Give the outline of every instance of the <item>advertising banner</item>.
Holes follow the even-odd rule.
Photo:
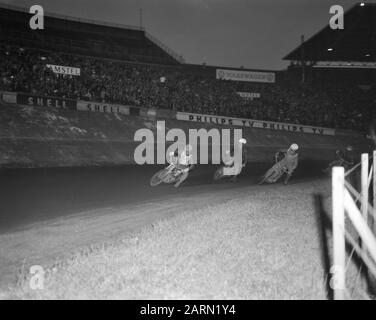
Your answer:
[[[275,83],[275,73],[271,72],[246,71],[240,70],[221,69],[217,69],[216,72],[216,78],[220,80],[244,81],[252,82]]]
[[[47,68],[51,69],[54,73],[58,74],[76,76],[80,76],[80,68],[65,66],[61,66],[57,65],[47,64]]]
[[[260,98],[261,97],[260,93],[242,92],[237,92],[237,94],[241,97],[246,100],[252,100],[256,98]]]
[[[17,95],[17,104],[24,105],[37,106],[50,107],[54,107],[62,109],[76,110],[77,105],[77,101],[76,100],[68,99],[57,97],[47,97],[31,95],[19,93]]]
[[[189,113],[177,112],[176,116],[177,120],[190,121],[197,122],[210,123],[218,125],[223,125],[238,126],[252,128],[257,128],[273,130],[289,131],[290,132],[304,133],[322,135],[328,135],[332,136],[335,135],[335,129],[318,127],[284,123],[275,122],[258,120],[247,119],[226,117],[206,115]]]
[[[98,112],[107,113],[114,113],[126,115],[131,115],[130,108],[131,107],[118,105],[113,104],[92,102],[82,101],[78,101],[77,104],[77,110],[82,111]]]

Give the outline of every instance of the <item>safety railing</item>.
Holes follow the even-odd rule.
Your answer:
[[[333,264],[331,270],[332,275],[331,280],[331,286],[334,291],[334,299],[339,300],[352,298],[353,291],[348,290],[347,275],[351,262],[356,256],[358,261],[356,265],[357,273],[353,287],[357,289],[358,296],[365,299],[371,299],[375,298],[372,286],[376,280],[376,150],[369,160],[369,154],[362,154],[361,158],[361,162],[346,172],[343,167],[334,167],[332,170],[332,220],[333,242]],[[360,193],[345,177],[355,173],[360,166]],[[351,223],[352,227],[352,233],[348,230],[346,216]],[[370,187],[373,191],[370,198]],[[349,254],[347,258],[347,251]]]
[[[177,61],[182,64],[186,63],[182,55],[177,54],[176,52],[164,44],[159,40],[153,36],[149,33],[145,31],[145,37],[166,52],[171,56]]]

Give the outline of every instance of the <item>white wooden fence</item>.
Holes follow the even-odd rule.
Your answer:
[[[354,252],[356,252],[361,259],[363,264],[371,275],[376,279],[376,151],[374,151],[371,160],[372,165],[369,170],[369,154],[362,154],[361,162],[345,173],[343,167],[334,167],[332,170],[332,214],[333,248],[333,264],[331,270],[332,276],[330,284],[334,292],[334,299],[340,300],[351,298],[351,295],[347,289],[346,282],[346,273],[352,254],[346,262],[346,240],[352,247]],[[361,168],[361,191],[359,192],[344,178],[356,170],[360,166]],[[371,297],[367,291],[367,277],[361,277],[360,288],[363,297],[367,299]],[[347,215],[354,228],[359,236],[357,240],[347,231],[345,221]],[[373,181],[373,202],[369,204],[369,189]]]

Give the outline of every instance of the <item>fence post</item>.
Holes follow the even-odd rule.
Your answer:
[[[368,180],[369,158],[368,154],[364,153],[361,157],[361,189],[361,209],[362,215],[366,223],[368,223],[368,194],[369,196],[368,187],[369,189]]]
[[[347,189],[345,191],[345,208],[350,220],[352,223],[355,229],[359,235],[363,240],[364,244],[368,247],[368,251],[369,255],[373,260],[376,264],[376,239],[368,225],[365,222],[360,211],[357,207],[350,194]]]
[[[331,287],[334,291],[334,300],[344,300],[345,288],[345,229],[344,198],[344,167],[334,167],[332,170],[332,194],[333,230],[333,265],[331,269],[332,276],[331,281]]]
[[[361,212],[364,220],[367,225],[368,223],[368,186],[368,163],[369,159],[368,157],[368,153],[363,153],[361,156]],[[367,272],[366,270],[362,270],[362,281],[361,279],[362,287],[363,289],[367,290],[367,280],[366,276]],[[367,257],[367,248],[363,241],[360,242],[360,243],[362,251],[362,260],[366,255]],[[364,263],[363,265],[363,269],[367,268],[366,267]]]

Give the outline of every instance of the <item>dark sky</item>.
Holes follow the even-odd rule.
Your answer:
[[[341,0],[209,0],[37,0],[0,0],[0,3],[4,3],[27,7],[36,4],[42,5],[46,12],[50,12],[102,21],[115,22],[130,25],[139,25],[140,8],[142,8],[143,24],[147,31],[176,52],[183,55],[187,63],[193,63],[225,66],[268,69],[283,69],[287,64],[281,59],[300,43],[300,35],[304,34],[309,37],[328,24],[330,18],[329,11],[330,6],[338,4],[343,6],[345,10],[354,5],[357,1]]]

